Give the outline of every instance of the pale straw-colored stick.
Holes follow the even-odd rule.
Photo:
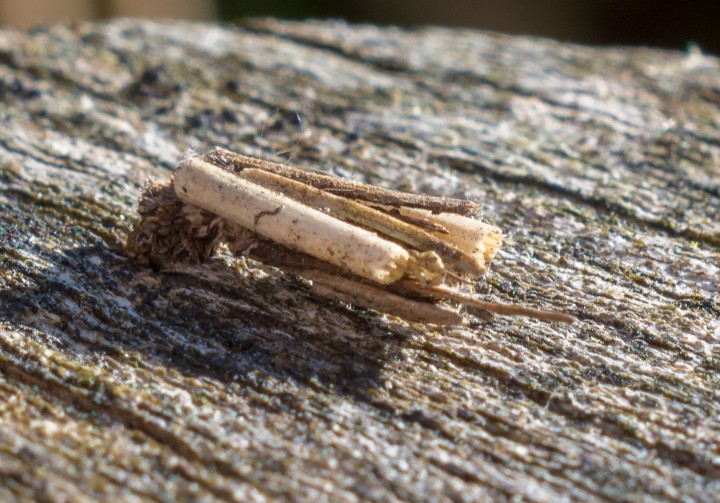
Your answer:
[[[484,301],[442,285],[419,289],[418,291],[429,293],[437,298],[461,303],[463,305],[476,307],[491,312],[502,315],[528,317],[550,322],[574,323],[578,319],[570,314],[555,311],[543,310],[512,304],[506,304]]]
[[[442,212],[434,213],[425,209],[403,208],[399,209],[401,214],[427,220],[433,223],[441,225],[447,232],[430,232],[433,236],[452,245],[466,254],[471,256],[481,266],[481,273],[486,270],[490,262],[497,252],[502,242],[502,231],[496,226],[478,220],[455,214]]]
[[[484,259],[478,260],[475,254],[471,255],[453,245],[450,239],[441,239],[432,235],[421,228],[407,223],[392,216],[353,200],[328,193],[313,187],[264,170],[249,168],[240,172],[237,176],[290,197],[308,206],[325,210],[338,218],[369,228],[421,251],[436,251],[447,265],[462,274],[478,276],[484,272]],[[476,222],[467,217],[452,215],[459,221]]]
[[[355,274],[381,284],[389,284],[403,277],[408,266],[409,254],[403,247],[386,240],[367,230],[354,226],[272,191],[250,182],[194,156],[190,156],[182,160],[173,179],[174,191],[182,200],[200,207],[273,241],[343,268]]]
[[[297,274],[313,281],[311,291],[319,296],[394,315],[406,320],[410,321],[448,326],[457,326],[466,324],[467,322],[462,315],[446,306],[409,299],[393,293],[343,277],[326,273],[314,270],[297,270]]]

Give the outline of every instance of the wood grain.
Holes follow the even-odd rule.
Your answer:
[[[720,476],[720,299],[720,60],[706,55],[625,48],[593,48],[479,32],[428,28],[409,31],[327,22],[252,21],[240,26],[122,20],[22,31],[0,30],[0,400],[0,501],[64,500],[221,501],[303,500],[318,501],[462,501],[526,499],[536,501],[710,501],[717,498]],[[581,320],[572,326],[500,317],[455,330],[436,329],[317,299],[303,283],[274,269],[220,255],[205,265],[155,270],[130,263],[120,251],[134,220],[139,188],[148,175],[167,180],[184,150],[214,146],[401,190],[477,200],[508,236],[481,289],[488,300],[567,310]]]

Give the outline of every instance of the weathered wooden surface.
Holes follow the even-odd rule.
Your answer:
[[[720,489],[720,299],[720,61],[707,56],[636,49],[595,49],[473,32],[430,29],[410,32],[339,24],[255,22],[239,27],[121,20],[104,24],[0,32],[0,207],[0,319],[0,500],[215,500],[501,500],[519,496],[532,500],[717,500]],[[461,329],[436,329],[310,298],[303,284],[274,270],[221,257],[206,265],[158,272],[127,263],[120,248],[133,222],[138,187],[148,175],[166,179],[185,148],[216,145],[271,159],[278,158],[395,188],[478,199],[509,236],[482,289],[489,299],[567,310],[582,320],[573,327],[500,317]]]

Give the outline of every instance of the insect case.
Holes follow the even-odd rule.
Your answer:
[[[169,261],[187,260],[199,262],[206,260],[223,242],[234,254],[246,256],[311,280],[313,292],[317,295],[395,315],[407,320],[447,325],[463,324],[465,318],[448,303],[509,315],[529,316],[550,321],[573,322],[574,318],[567,314],[483,301],[473,295],[475,281],[484,273],[501,244],[502,234],[499,228],[477,219],[480,207],[472,201],[418,195],[389,190],[336,177],[307,171],[215,148],[202,154],[191,153],[182,158],[170,184],[147,183],[139,202],[140,221],[128,239],[127,247],[130,257],[161,265]]]

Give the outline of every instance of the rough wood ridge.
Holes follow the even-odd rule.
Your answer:
[[[717,500],[720,484],[720,60],[695,50],[679,53],[639,49],[600,49],[476,32],[428,28],[409,31],[338,23],[255,21],[236,26],[121,20],[0,33],[0,500],[315,501],[463,501],[525,499],[537,501]],[[506,232],[505,244],[479,288],[487,299],[563,309],[580,318],[573,326],[499,317],[452,330],[417,324],[312,297],[305,284],[275,269],[221,255],[208,264],[155,270],[130,263],[120,251],[134,220],[139,188],[148,175],[166,181],[184,150],[219,145],[245,154],[310,167],[389,188],[481,201],[489,218]]]

